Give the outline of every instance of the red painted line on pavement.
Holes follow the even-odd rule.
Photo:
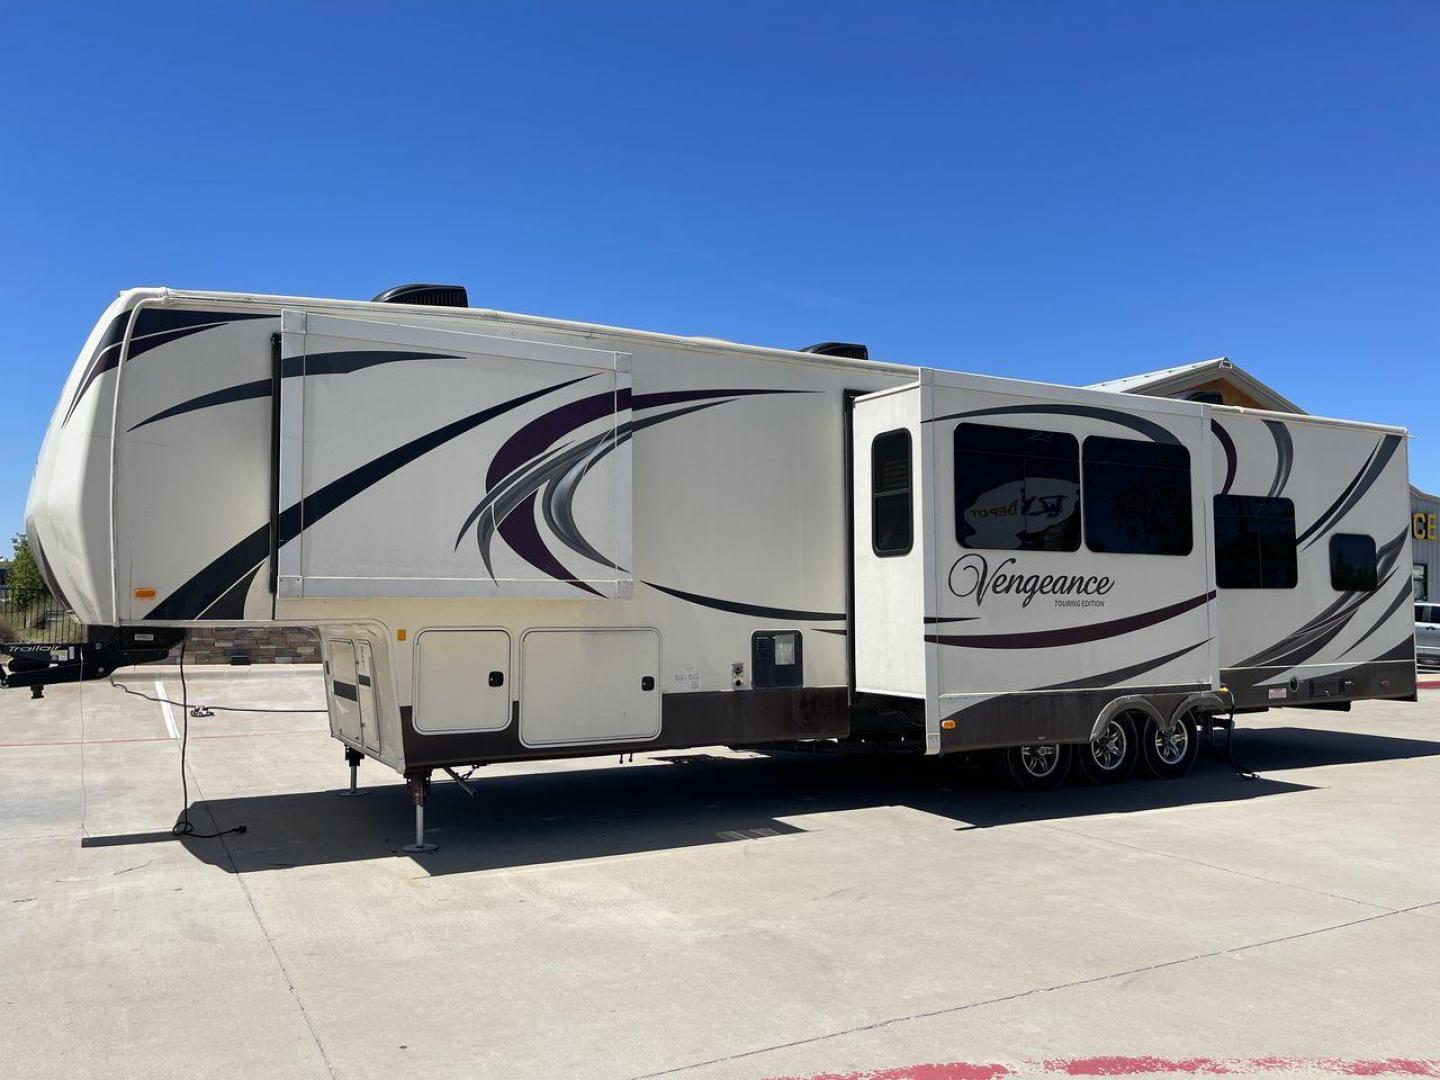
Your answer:
[[[1422,679],[1417,681],[1417,687],[1423,689],[1440,689],[1440,679]]]
[[[1381,1076],[1440,1077],[1440,1060],[1400,1058],[1343,1059],[1339,1058],[1279,1058],[1220,1059],[1204,1057],[1168,1058],[1149,1056],[1098,1056],[1094,1057],[1035,1060],[1023,1059],[1010,1064],[957,1062],[924,1064],[870,1071],[816,1074],[803,1080],[993,1080],[998,1077],[1018,1075],[1029,1076],[1044,1075],[1089,1077],[1169,1074],[1202,1075],[1236,1075],[1295,1072],[1322,1073],[1343,1076],[1377,1077]],[[798,1076],[773,1080],[802,1080]]]

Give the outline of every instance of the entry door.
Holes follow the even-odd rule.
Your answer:
[[[363,722],[360,708],[354,643],[347,639],[335,639],[330,644],[328,658],[334,707],[333,724],[338,735],[359,744],[362,740]]]
[[[525,745],[534,747],[636,742],[657,738],[661,730],[661,692],[658,687],[660,640],[658,632],[648,629],[599,629],[595,630],[536,630],[525,633],[521,648],[520,738]]]
[[[367,750],[380,753],[380,733],[372,651],[369,642],[356,642],[354,647],[358,706],[360,717],[362,746]]]
[[[851,420],[853,556],[854,680],[858,691],[924,698],[927,688],[925,638],[928,533],[925,483],[929,426],[921,424],[922,387],[917,384],[862,396],[854,402]]]

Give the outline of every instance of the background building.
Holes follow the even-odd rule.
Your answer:
[[[1226,358],[1222,357],[1095,384],[1091,388],[1120,392],[1126,392],[1300,414],[1306,411]],[[1412,571],[1416,599],[1440,600],[1440,585],[1434,576],[1440,573],[1440,498],[1411,485],[1411,530],[1414,565]]]

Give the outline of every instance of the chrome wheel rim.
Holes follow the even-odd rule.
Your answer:
[[[1128,749],[1128,737],[1123,726],[1117,720],[1112,718],[1107,723],[1098,737],[1091,743],[1091,755],[1096,765],[1106,771],[1112,771],[1120,766],[1125,759]]]
[[[1020,759],[1022,766],[1028,774],[1037,778],[1044,778],[1053,773],[1057,767],[1060,759],[1059,746],[1055,744],[1033,744],[1020,747]]]
[[[1188,751],[1190,735],[1188,727],[1182,722],[1177,722],[1168,734],[1157,725],[1154,732],[1154,745],[1157,756],[1165,765],[1177,765],[1183,761]]]

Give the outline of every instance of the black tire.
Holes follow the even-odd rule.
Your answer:
[[[1081,771],[1090,782],[1097,784],[1117,783],[1128,779],[1132,774],[1140,754],[1139,729],[1144,726],[1135,722],[1149,718],[1129,711],[1122,711],[1107,722],[1097,739],[1076,748],[1076,755]]]
[[[1198,732],[1192,711],[1187,711],[1179,720],[1180,727],[1175,735],[1165,735],[1153,719],[1147,719],[1140,742],[1140,763],[1145,772],[1158,779],[1178,779],[1187,775],[1195,763],[1199,748]]]
[[[1051,790],[1063,784],[1069,773],[1073,757],[1072,748],[1069,744],[1045,743],[1006,748],[1002,757],[1005,774],[1011,783],[1022,790],[1029,791]]]

